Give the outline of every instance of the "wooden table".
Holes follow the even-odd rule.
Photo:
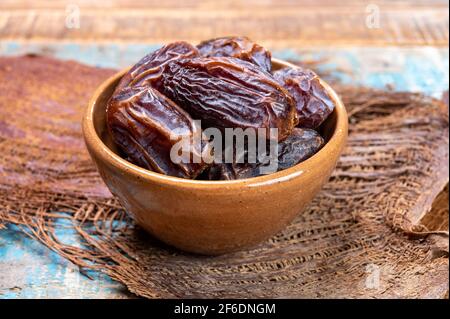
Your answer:
[[[333,70],[343,69],[351,72],[335,72],[344,82],[375,87],[393,86],[397,90],[419,91],[438,97],[448,88],[448,49],[449,29],[448,1],[436,0],[371,1],[291,0],[240,1],[190,0],[185,1],[165,0],[112,0],[95,3],[91,0],[58,1],[2,0],[0,4],[0,55],[12,55],[28,53],[39,53],[99,66],[119,68],[132,64],[149,51],[168,41],[183,39],[194,43],[207,38],[225,35],[246,35],[271,49],[276,57],[324,59],[328,62],[321,67]],[[79,298],[126,298],[131,297],[122,286],[103,276],[93,281],[79,274],[77,269],[47,249],[20,234],[13,228],[0,231],[0,298],[66,297]],[[422,222],[433,229],[448,229],[448,188],[436,201],[432,211]],[[442,218],[428,218],[437,214]],[[70,239],[72,234],[62,234]]]
[[[361,0],[338,1],[328,0],[270,0],[226,1],[206,0],[202,1],[194,0],[181,1],[173,0],[113,0],[96,2],[91,0],[62,1],[46,0],[41,1],[25,0],[2,0],[0,4],[0,38],[4,40],[25,41],[36,41],[47,43],[65,41],[87,42],[95,41],[119,43],[160,43],[178,39],[188,40],[193,42],[221,35],[244,34],[271,48],[301,48],[306,46],[331,45],[375,45],[379,46],[392,45],[420,45],[447,46],[449,37],[448,22],[448,1],[440,0],[367,1]],[[69,20],[78,12],[80,16],[79,26]],[[379,17],[379,25],[375,24],[377,13]]]

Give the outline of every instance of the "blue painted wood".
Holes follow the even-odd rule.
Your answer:
[[[105,275],[94,273],[89,273],[93,280],[79,273],[78,268],[65,260],[36,241],[24,235],[13,226],[8,226],[8,229],[0,231],[0,298],[120,298],[128,296],[121,284],[115,282]],[[73,243],[76,239],[71,232],[59,232],[58,237]]]
[[[346,48],[321,48],[302,50],[279,50],[274,52],[274,56],[285,59],[323,59],[327,62],[320,67],[326,70],[347,69],[351,73],[341,72],[334,73],[345,83],[362,85],[378,88],[389,86],[396,90],[422,92],[439,98],[449,86],[449,52],[447,48],[420,47],[412,48],[382,47],[381,48],[350,47]],[[20,233],[10,225],[6,230],[0,230],[0,298],[120,298],[129,297],[122,286],[104,275],[94,275],[96,280],[91,280],[79,273],[77,268],[43,246]],[[0,55],[18,55],[28,53],[44,54],[67,60],[74,60],[91,65],[101,67],[120,68],[133,64],[147,53],[159,47],[158,45],[133,44],[129,45],[107,44],[100,45],[90,44],[47,44],[4,42],[0,44]],[[63,231],[58,234],[71,243],[78,241],[72,233]]]

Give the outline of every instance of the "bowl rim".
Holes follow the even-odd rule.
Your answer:
[[[228,188],[236,186],[241,187],[244,185],[251,187],[269,185],[276,183],[281,183],[295,178],[317,167],[317,164],[326,160],[330,152],[336,152],[340,153],[347,139],[348,123],[347,113],[344,105],[334,90],[323,80],[319,79],[329,93],[335,104],[336,121],[336,125],[333,133],[325,145],[316,153],[305,161],[284,170],[269,174],[249,178],[233,180],[216,181],[185,179],[180,177],[170,176],[148,170],[138,166],[124,159],[112,151],[102,140],[95,130],[93,114],[99,98],[110,84],[122,77],[130,68],[125,68],[107,79],[97,88],[89,101],[82,118],[82,128],[84,139],[89,151],[93,152],[105,162],[107,162],[119,170],[126,172],[138,178],[179,187],[193,187],[206,189],[227,187]],[[282,67],[296,67],[295,65],[283,60],[272,58],[272,63],[276,64]]]

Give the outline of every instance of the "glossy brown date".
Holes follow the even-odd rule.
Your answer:
[[[107,109],[107,125],[112,138],[132,163],[152,171],[168,175],[186,178],[194,178],[199,174],[209,165],[202,160],[197,163],[193,162],[194,155],[198,160],[205,153],[209,153],[209,145],[202,135],[200,127],[192,120],[191,116],[172,101],[151,87],[129,87],[121,90],[110,99]],[[198,143],[193,142],[189,151],[190,162],[184,163],[175,163],[171,157],[172,146],[183,138],[195,141],[194,136],[198,137]]]
[[[271,53],[263,47],[255,43],[246,37],[222,37],[201,42],[197,46],[202,56],[209,57],[235,57],[252,63],[260,67],[261,69],[270,73],[272,69],[271,58]]]
[[[256,66],[250,63],[236,58],[224,57],[217,57],[209,58],[201,57],[190,59],[175,60],[168,63],[162,75],[163,89],[164,93],[181,106],[196,119],[200,119],[208,126],[220,128],[251,128],[255,129],[262,128],[266,129],[269,135],[269,128],[277,128],[279,140],[287,138],[298,121],[294,101],[292,97],[272,76],[261,70]]]
[[[310,129],[295,128],[290,136],[279,144],[278,155],[278,170],[284,170],[306,160],[316,153],[324,145],[324,140],[317,131]]]
[[[335,104],[321,83],[318,76],[313,71],[297,67],[295,68],[285,68],[274,72],[274,78],[287,89],[293,97],[295,101],[299,120],[298,126],[306,128],[317,128],[332,112]]]
[[[248,178],[259,176],[259,168],[254,164],[241,164],[223,163],[219,163],[221,164],[216,164],[209,168],[203,176],[208,180],[232,180]]]
[[[171,43],[145,56],[124,75],[116,88],[116,92],[127,86],[131,87],[136,86],[151,86],[159,90],[161,89],[160,84],[161,76],[165,66],[169,62],[178,59],[187,58],[191,58],[199,56],[199,51],[192,45],[186,42],[181,41]]]
[[[293,166],[307,159],[313,155],[323,146],[324,142],[323,138],[315,130],[307,129],[295,128],[290,136],[285,140],[278,144],[278,163],[277,172]],[[260,163],[218,163],[209,168],[201,177],[211,180],[231,180],[255,177],[261,175],[261,168],[268,164],[259,162]]]
[[[212,141],[208,141],[202,132],[199,124],[193,119],[201,119],[204,127],[216,127],[224,132],[226,128],[263,129],[270,135],[270,128],[278,129],[278,151],[275,156],[277,164],[274,171],[289,168],[310,157],[322,147],[324,141],[313,128],[317,128],[334,109],[333,101],[314,72],[300,68],[285,68],[271,74],[271,53],[245,37],[225,37],[202,42],[196,47],[184,42],[173,42],[144,57],[124,75],[116,88],[107,108],[107,125],[113,139],[128,160],[144,168],[163,174],[185,178],[196,178],[214,180],[230,180],[260,176],[273,163],[269,160],[261,160],[256,163],[238,163],[235,156],[234,163],[211,164]],[[188,161],[173,161],[173,149],[182,139],[193,142],[187,152]],[[247,145],[244,149],[244,158],[249,159]]]

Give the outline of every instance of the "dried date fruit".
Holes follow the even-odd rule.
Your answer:
[[[324,139],[320,136],[318,132],[312,129],[307,129],[295,128],[290,136],[279,144],[278,155],[278,170],[283,170],[293,166],[309,158],[317,152],[324,144]]]
[[[313,71],[297,67],[295,68],[284,68],[275,72],[274,73],[274,78],[287,89],[293,97],[295,101],[299,120],[298,126],[306,128],[317,128],[332,112],[334,108],[334,103],[327,91],[321,83],[319,78]]]
[[[136,86],[152,86],[160,91],[160,79],[165,65],[169,62],[177,59],[194,57],[199,56],[199,50],[187,42],[180,41],[171,43],[145,56],[124,75],[116,88],[116,92],[127,86],[131,87]]]
[[[108,104],[107,113],[107,125],[113,140],[133,163],[144,168],[163,174],[186,178],[194,178],[204,170],[209,165],[202,160],[202,154],[208,154],[210,146],[201,133],[201,129],[183,109],[156,90],[150,87],[129,87],[121,90],[111,98]],[[187,154],[191,160],[177,163],[172,160],[171,153],[174,144],[184,139],[192,142]],[[197,143],[194,138],[198,136]]]
[[[202,55],[206,57],[235,57],[252,63],[260,67],[261,69],[270,73],[272,68],[271,59],[271,53],[263,47],[255,43],[246,37],[222,37],[201,42],[197,47]]]
[[[258,166],[255,164],[241,164],[223,163],[219,163],[221,164],[216,164],[209,168],[206,176],[208,180],[229,180],[242,179],[247,178],[256,177],[260,175]]]
[[[309,158],[313,155],[323,146],[324,142],[323,138],[315,130],[307,129],[295,128],[290,136],[285,140],[278,144],[278,155],[277,172],[293,166]],[[267,160],[266,162],[250,163],[216,163],[205,172],[204,177],[210,180],[230,180],[254,177],[261,175],[261,168],[270,164]]]
[[[251,63],[236,58],[222,57],[205,58],[201,57],[191,59],[175,60],[168,63],[162,75],[164,93],[181,106],[196,119],[200,119],[208,126],[220,128],[251,128],[255,129],[262,128],[266,129],[269,137],[269,128],[277,128],[279,141],[286,138],[298,122],[293,98],[283,87],[268,74]]]

